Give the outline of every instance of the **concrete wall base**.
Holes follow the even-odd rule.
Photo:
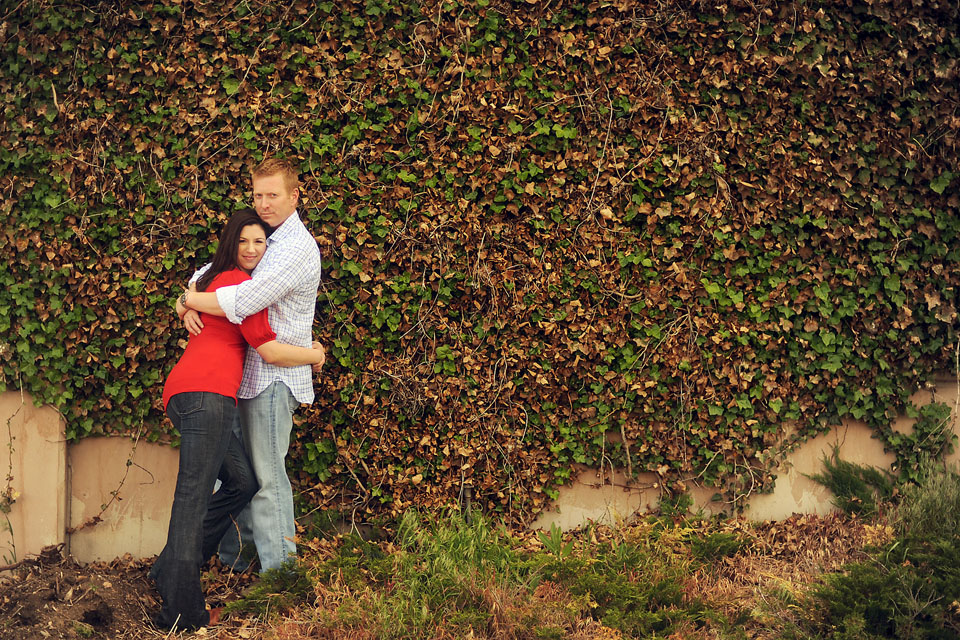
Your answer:
[[[64,544],[68,552],[81,562],[109,560],[127,553],[144,558],[158,553],[164,546],[178,467],[178,451],[168,446],[123,438],[97,437],[66,445],[62,416],[51,407],[36,407],[26,394],[7,392],[0,394],[0,508],[9,502],[9,514],[0,509],[0,566],[38,553],[47,545]],[[745,515],[753,520],[778,520],[796,513],[825,514],[833,509],[830,492],[807,477],[822,470],[822,459],[838,447],[842,459],[889,469],[893,460],[865,424],[848,420],[830,432],[804,442],[787,455],[776,472],[778,476],[773,493],[749,495]],[[531,527],[573,529],[588,523],[619,524],[657,506],[662,491],[655,473],[628,479],[623,470],[605,468],[602,473],[584,466],[570,484],[560,488],[558,499],[538,517]],[[953,408],[951,429],[960,435],[960,396],[956,377],[944,377],[912,398],[916,405],[942,401]],[[708,513],[729,512],[731,506],[715,501],[715,489],[687,482],[696,507]],[[893,427],[908,433],[914,420],[900,418]],[[949,463],[960,461],[960,450],[948,458]]]
[[[11,564],[28,556],[37,556],[45,546],[63,544],[66,551],[81,561],[110,560],[126,553],[142,557],[158,554],[165,542],[178,466],[178,451],[168,446],[122,438],[94,437],[67,445],[63,419],[57,411],[49,406],[37,407],[29,395],[16,392],[0,393],[0,507],[9,502],[9,513],[0,512],[0,566]]]
[[[795,513],[822,515],[834,510],[831,492],[808,477],[823,470],[822,460],[838,448],[840,458],[854,463],[873,466],[889,470],[895,459],[893,455],[884,451],[882,443],[873,437],[873,431],[862,422],[847,420],[826,434],[808,440],[791,451],[776,469],[777,478],[773,493],[748,495],[743,515],[757,521],[786,519]],[[584,467],[571,484],[560,488],[558,497],[550,508],[544,510],[531,526],[535,529],[550,529],[553,525],[567,531],[591,523],[616,524],[657,506],[661,493],[656,474],[641,474],[632,480],[627,479],[623,470],[606,468],[602,476],[597,470]],[[931,386],[913,395],[911,401],[918,406],[941,401],[953,408],[948,427],[960,436],[960,397],[957,377],[946,376],[935,379]],[[716,490],[690,481],[687,485],[696,509],[701,509],[708,514],[731,511],[730,505],[714,501]],[[907,433],[912,431],[915,420],[903,417],[894,422],[893,429]],[[949,464],[960,462],[960,447],[946,459]]]
[[[77,530],[67,536],[69,553],[80,561],[109,560],[127,552],[138,558],[159,554],[165,543],[178,469],[178,448],[124,438],[97,437],[84,439],[68,447],[69,475],[71,488],[70,527]]]
[[[61,417],[54,408],[34,406],[31,396],[17,392],[0,393],[0,494],[0,503],[4,508],[0,513],[0,564],[10,564],[28,555],[37,555],[44,546],[63,543],[67,516],[66,445]]]

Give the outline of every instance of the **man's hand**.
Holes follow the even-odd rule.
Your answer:
[[[191,335],[199,335],[204,325],[200,318],[199,312],[192,309],[188,309],[182,318],[184,326]]]
[[[320,372],[325,362],[325,349],[322,344],[316,341],[312,341],[312,348],[321,352],[321,361],[318,363],[312,365],[313,372],[318,373]]]

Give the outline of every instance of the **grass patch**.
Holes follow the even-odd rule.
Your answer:
[[[738,640],[748,638],[934,638],[952,635],[908,635],[918,628],[944,629],[949,602],[938,619],[928,616],[935,606],[916,578],[933,576],[932,589],[944,589],[960,545],[890,542],[894,528],[885,521],[841,516],[797,516],[781,522],[757,523],[689,515],[681,496],[663,513],[619,528],[591,527],[579,532],[512,532],[479,516],[467,521],[456,513],[445,516],[408,513],[396,521],[349,528],[350,532],[301,541],[302,559],[297,572],[264,576],[261,584],[230,609],[265,615],[287,609],[287,616],[266,637],[275,640],[327,637],[350,639],[423,639],[666,638]],[[881,512],[896,518],[896,531],[933,530],[928,511],[960,505],[960,486],[948,485],[953,479],[932,475],[927,485],[940,488],[903,492],[915,507],[894,511],[882,504]],[[875,560],[846,565],[869,541],[885,544],[888,564]],[[875,601],[895,590],[920,595],[919,607],[894,596],[878,606]],[[935,535],[945,534],[953,522],[946,519]],[[890,611],[910,612],[895,620]],[[822,581],[822,570],[836,571]]]
[[[325,578],[321,587],[329,601],[337,601],[337,606],[324,622],[331,628],[368,629],[381,638],[428,638],[445,629],[456,634],[509,625],[512,602],[529,588],[520,569],[514,542],[504,529],[494,527],[480,517],[468,522],[458,515],[431,518],[408,511],[397,524],[393,540],[379,543],[368,542],[355,534],[346,536],[335,553],[317,568]]]
[[[699,560],[737,552],[741,544],[734,535],[709,536],[700,541],[684,527],[665,522],[633,529],[603,530],[598,540],[594,531],[565,534],[555,527],[548,533],[515,535],[479,516],[468,522],[457,514],[441,517],[409,512],[390,528],[389,539],[373,542],[353,533],[339,537],[339,544],[311,568],[318,604],[306,622],[313,629],[339,637],[368,637],[398,639],[449,638],[586,638],[597,632],[599,637],[665,637],[678,632],[694,638],[708,623],[727,631],[711,637],[741,637],[716,609],[686,593],[686,581]]]
[[[241,599],[227,604],[225,608],[226,612],[269,617],[274,614],[285,612],[308,601],[314,594],[314,583],[309,574],[307,564],[289,561],[279,568],[261,572],[259,581],[254,584]]]

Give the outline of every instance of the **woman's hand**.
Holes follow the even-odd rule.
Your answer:
[[[184,326],[191,335],[199,335],[204,325],[200,318],[199,312],[189,308],[182,317]]]
[[[320,362],[312,365],[312,369],[314,373],[319,373],[321,370],[325,362],[325,349],[321,343],[317,341],[312,341],[312,348],[321,352],[321,358]]]
[[[198,312],[185,306],[182,302],[183,298],[181,297],[177,299],[176,308],[177,313],[188,332],[192,335],[199,335],[204,325],[201,320]],[[190,284],[189,288],[185,291],[184,295],[188,295],[191,292],[196,292],[195,284]]]

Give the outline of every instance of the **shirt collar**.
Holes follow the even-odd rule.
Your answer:
[[[267,242],[268,246],[273,243],[284,239],[292,235],[295,231],[297,227],[303,225],[299,219],[296,209],[280,226],[274,229]]]

